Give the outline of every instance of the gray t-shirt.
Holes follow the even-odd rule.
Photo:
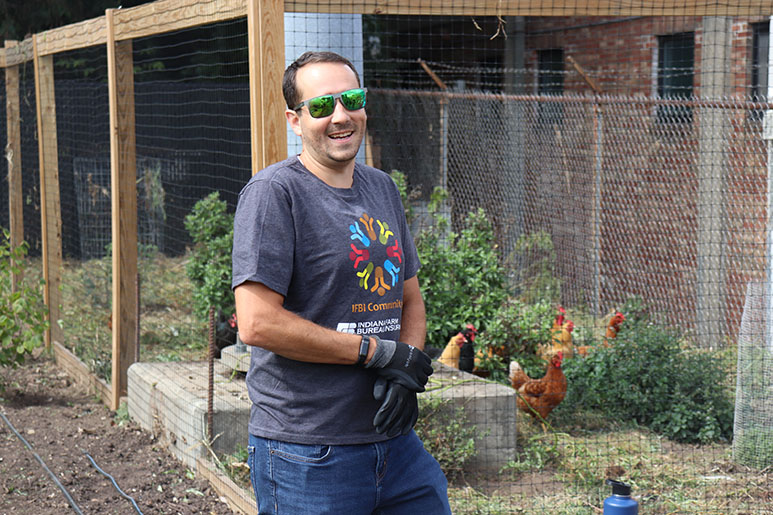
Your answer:
[[[258,172],[241,191],[235,217],[232,284],[234,288],[246,281],[260,282],[285,297],[284,307],[309,321],[343,332],[377,335],[382,338],[397,340],[400,332],[404,280],[415,276],[419,267],[418,255],[407,226],[399,193],[392,179],[383,171],[357,164],[351,189],[332,188],[309,172],[295,156]],[[371,397],[375,373],[362,367],[309,363],[288,359],[254,346],[246,380],[252,404],[249,432],[260,437],[305,444],[356,444],[386,440],[385,436],[375,432],[372,421],[379,404]]]

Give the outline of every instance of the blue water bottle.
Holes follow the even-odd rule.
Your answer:
[[[603,515],[638,515],[638,502],[630,496],[631,487],[625,483],[607,478],[606,483],[612,486],[612,495],[604,500],[603,509]]]

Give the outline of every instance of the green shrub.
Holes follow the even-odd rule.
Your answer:
[[[696,349],[682,349],[681,336],[676,330],[663,327],[651,322],[644,311],[632,305],[630,312],[636,315],[626,318],[625,327],[609,348],[600,346],[583,359],[578,358],[566,361],[563,368],[569,384],[567,396],[562,406],[596,410],[610,417],[622,420],[632,420],[676,441],[705,443],[731,437],[734,411],[732,398],[725,384],[726,371],[721,358],[717,353]],[[625,307],[623,313],[630,313]]]
[[[196,203],[185,219],[185,225],[194,243],[190,259],[187,265],[187,273],[194,286],[193,306],[196,314],[203,317],[207,317],[209,308],[213,306],[222,313],[229,314],[234,312],[234,301],[231,286],[231,256],[233,240],[233,215],[228,213],[225,201],[220,200],[218,192],[214,192]]]
[[[426,307],[427,325],[427,344],[443,348],[449,337],[461,330],[466,323],[472,323],[480,331],[485,329],[488,322],[493,319],[502,304],[507,297],[506,272],[499,260],[495,242],[493,226],[482,209],[468,214],[464,227],[459,234],[450,231],[448,219],[436,212],[445,195],[441,188],[436,188],[429,210],[434,222],[416,236],[416,243],[422,266],[418,276]]]
[[[475,455],[475,438],[477,434],[477,427],[469,425],[463,407],[455,405],[452,401],[437,396],[421,395],[419,399],[419,417],[414,429],[428,451],[439,463],[447,477],[452,478],[463,471],[463,467],[468,460]]]
[[[552,326],[556,309],[547,299],[531,304],[524,303],[518,299],[511,298],[504,302],[475,342],[476,349],[481,357],[477,368],[491,372],[490,379],[509,384],[507,367],[513,358],[521,365],[526,373],[534,377],[539,377],[544,374],[545,364],[536,354],[538,346],[550,344],[552,340]],[[495,353],[493,357],[489,357],[489,348]]]
[[[0,243],[0,366],[16,366],[22,363],[26,356],[43,343],[43,335],[49,326],[46,316],[47,312],[42,292],[43,281],[36,285],[31,285],[25,273],[27,266],[26,258],[28,246],[25,242],[13,249],[10,243],[10,233],[3,228]],[[21,278],[14,290],[12,282],[13,273]]]

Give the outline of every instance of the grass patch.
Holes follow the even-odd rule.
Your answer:
[[[773,498],[773,473],[768,469],[760,471],[733,462],[731,445],[727,442],[704,445],[673,442],[645,428],[601,419],[592,413],[579,412],[554,419],[554,432],[543,433],[541,427],[528,417],[518,416],[518,456],[495,476],[475,477],[468,474],[448,487],[453,514],[543,513],[576,515],[601,513],[603,501],[611,492],[604,482],[607,477],[614,477],[632,485],[633,496],[640,502],[640,513],[655,514],[698,514],[765,513]]]

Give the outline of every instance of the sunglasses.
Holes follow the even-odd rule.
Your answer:
[[[335,94],[323,95],[306,100],[297,105],[292,111],[299,111],[304,105],[308,106],[309,112],[312,118],[323,118],[332,115],[335,109],[335,100],[339,99],[341,103],[347,110],[353,111],[365,108],[367,88],[357,88]]]

